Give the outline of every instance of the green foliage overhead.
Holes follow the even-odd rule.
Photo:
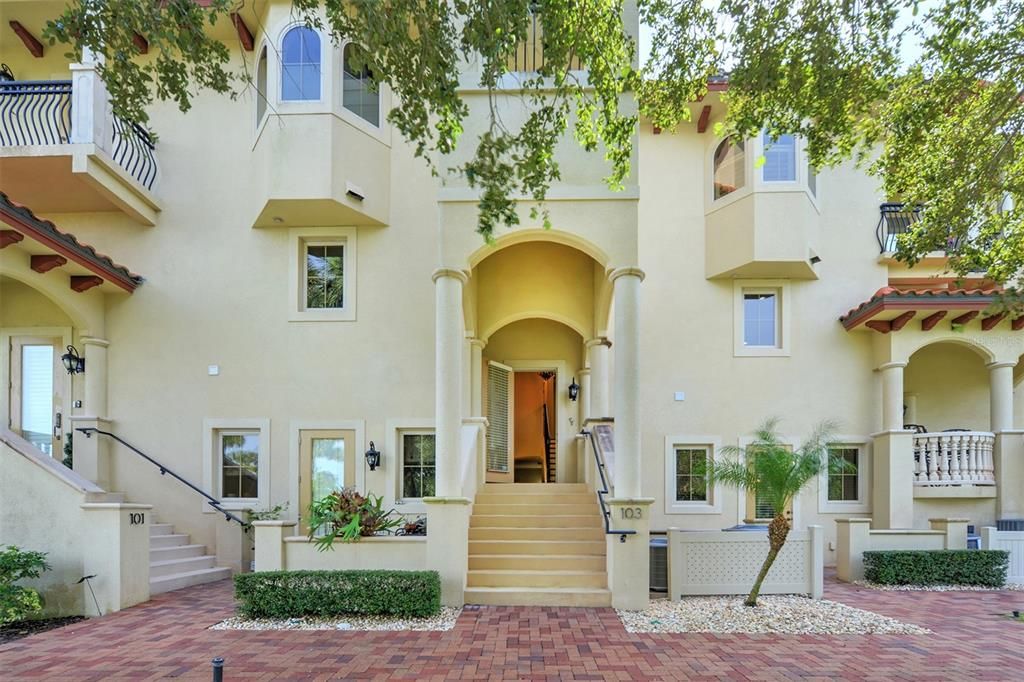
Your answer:
[[[638,117],[632,99],[652,122],[667,130],[690,118],[691,105],[706,93],[708,77],[729,73],[728,116],[718,127],[719,134],[798,133],[807,139],[812,163],[820,169],[853,157],[881,178],[887,198],[926,206],[921,223],[899,240],[898,256],[911,264],[933,249],[950,247],[952,268],[960,274],[982,271],[1003,282],[1024,272],[1021,193],[1024,186],[1024,4],[1019,0],[728,0],[636,0],[641,19],[651,32],[651,52],[637,64],[635,44],[622,19],[635,5],[624,0],[489,0],[324,0],[326,21],[319,20],[319,0],[292,0],[296,17],[368,47],[366,59],[376,81],[394,91],[396,104],[387,117],[436,173],[460,173],[480,195],[478,229],[489,240],[498,226],[519,222],[514,197],[521,194],[542,202],[559,173],[554,144],[570,131],[584,148],[605,153],[608,183],[618,188],[628,176]],[[156,99],[173,100],[185,111],[201,87],[234,94],[246,86],[248,70],[230,62],[229,49],[210,35],[209,27],[227,19],[235,3],[216,0],[201,8],[190,0],[144,3],[133,0],[74,0],[46,29],[48,39],[70,44],[74,55],[86,47],[107,57],[101,69],[118,114],[145,123],[147,106]],[[492,93],[492,103],[517,44],[526,38],[533,10],[543,23],[544,68],[522,78],[517,94],[529,113],[522,126],[507,128],[495,106],[467,161],[448,163],[470,113],[459,92],[459,73],[469,61],[479,65],[477,82],[464,84]],[[153,58],[136,59],[135,33],[147,36]],[[907,43],[920,47],[901,54]],[[572,69],[581,62],[587,75]]]
[[[868,551],[863,553],[865,577],[870,582],[889,585],[911,585],[924,586],[947,585],[973,585],[997,588],[1005,586],[1009,561],[1009,552],[1002,550],[964,550]]]
[[[17,621],[38,613],[42,610],[42,599],[36,589],[14,584],[20,580],[38,578],[51,566],[45,561],[46,553],[21,549],[11,545],[0,549],[0,626]]]
[[[248,618],[263,618],[330,617],[348,615],[393,615],[407,617],[425,617],[437,614],[440,610],[441,588],[439,574],[435,571],[362,570],[325,571],[275,571],[238,574],[234,576],[235,594],[241,615]]]

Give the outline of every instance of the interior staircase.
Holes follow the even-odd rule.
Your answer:
[[[190,535],[176,533],[172,524],[153,522],[150,526],[150,595],[167,592],[231,577],[231,568],[215,566],[216,557],[208,554],[206,546],[191,543]]]
[[[465,601],[470,604],[526,606],[531,605],[562,606],[611,606],[606,569],[606,538],[598,503],[594,494],[584,484],[546,483],[485,484],[476,497],[469,528],[469,560]]]

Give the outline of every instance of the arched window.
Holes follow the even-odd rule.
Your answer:
[[[374,126],[380,126],[380,112],[379,93],[373,86],[373,74],[365,63],[365,53],[356,43],[348,43],[345,47],[343,53],[343,80],[342,101],[343,107],[351,111]]]
[[[765,162],[762,168],[764,182],[796,182],[796,171],[797,167],[796,160],[796,139],[794,135],[788,134],[781,135],[777,138],[773,138],[766,132],[763,136],[763,151]]]
[[[263,46],[257,63],[256,78],[256,121],[258,126],[261,123],[266,112],[268,95],[267,88],[268,75],[267,70],[267,47]]]
[[[714,190],[714,198],[719,199],[745,186],[745,157],[744,144],[742,140],[735,141],[728,138],[720,143],[714,154],[714,170],[713,174]]]
[[[321,57],[320,38],[317,32],[305,26],[296,26],[286,33],[282,42],[281,99],[291,101],[314,100],[320,99],[321,78]]]

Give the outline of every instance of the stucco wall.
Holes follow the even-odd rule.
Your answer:
[[[914,354],[905,370],[905,394],[913,396],[916,404],[916,418],[908,421],[926,426],[929,431],[940,431],[950,428],[964,428],[972,430],[986,431],[990,430],[989,413],[989,376],[983,360],[978,354],[966,347],[950,344],[937,344],[922,349]]]
[[[62,310],[42,294],[25,284],[6,277],[0,277],[0,327],[59,327],[71,326],[71,320]]]

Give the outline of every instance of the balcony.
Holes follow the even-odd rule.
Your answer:
[[[752,191],[706,214],[706,277],[710,279],[731,277],[764,278],[818,279],[813,265],[818,261],[813,246],[819,222],[818,211],[805,191]]]
[[[919,222],[922,206],[909,206],[904,203],[891,202],[880,204],[880,217],[876,229],[876,237],[880,250],[880,262],[895,262],[893,255],[897,249],[899,235],[913,231],[915,224]],[[959,244],[957,239],[950,237],[944,249],[933,251],[927,254],[923,262],[931,262],[944,261],[946,257],[946,252],[955,248]]]
[[[106,92],[92,65],[72,65],[73,80],[43,81],[0,81],[0,177],[4,177],[4,190],[11,198],[41,214],[80,212],[122,212],[141,224],[154,225],[160,207],[153,193],[159,174],[154,142],[141,126],[123,121],[111,113]]]
[[[950,431],[935,433],[920,433],[913,436],[915,497],[996,497],[993,450],[995,445],[995,436],[992,432],[970,431]]]

